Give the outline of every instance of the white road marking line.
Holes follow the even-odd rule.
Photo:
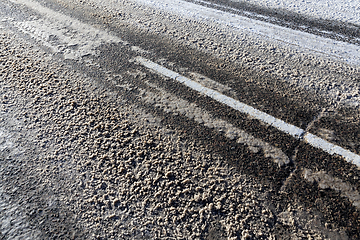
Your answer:
[[[246,145],[251,152],[256,153],[262,150],[265,157],[269,157],[273,159],[273,161],[279,165],[279,167],[289,164],[290,160],[286,154],[280,149],[268,143],[261,140],[225,121],[215,117],[195,104],[196,103],[191,103],[165,91],[154,84],[146,80],[145,83],[157,91],[153,92],[143,89],[140,90],[140,96],[143,101],[147,103],[154,104],[155,107],[159,107],[162,111],[174,114],[175,115],[182,115],[199,123],[222,134],[229,139],[234,140],[238,143]]]
[[[360,156],[352,152],[341,147],[331,143],[317,136],[310,133],[306,133],[303,138],[305,142],[309,143],[311,146],[322,149],[324,151],[332,155],[336,154],[341,156],[345,158],[348,162],[352,163],[360,167]]]
[[[104,31],[95,28],[70,17],[42,6],[37,2],[29,0],[8,0],[17,4],[22,4],[37,11],[45,16],[49,20],[53,20],[48,23],[42,20],[29,21],[18,23],[18,27],[23,31],[29,34],[40,41],[46,46],[50,47],[55,52],[62,52],[65,58],[76,59],[88,54],[94,54],[95,48],[106,42],[113,42],[122,43],[128,46],[128,43]],[[222,103],[272,126],[298,139],[302,139],[306,142],[331,154],[337,154],[344,157],[348,161],[360,167],[360,156],[320,138],[314,135],[307,133],[302,129],[287,123],[270,115],[209,88],[205,87],[200,84],[144,58],[138,56],[135,60],[143,65],[179,82]],[[53,43],[48,39],[54,35],[59,43]]]
[[[62,53],[65,59],[79,59],[83,56],[91,54],[95,55],[95,49],[103,43],[108,42],[116,42],[128,45],[119,38],[110,35],[106,32],[94,28],[77,20],[42,6],[37,2],[21,0],[9,0],[15,3],[23,4],[43,14],[43,19],[21,22],[13,22],[22,32],[28,34],[48,48],[54,53]],[[203,121],[208,128],[212,125],[216,130],[225,131],[225,136],[229,138],[236,138],[237,142],[247,145],[251,151],[256,152],[262,149],[264,153],[265,157],[271,157],[275,162],[281,166],[290,162],[289,158],[279,149],[266,142],[260,140],[222,120],[212,118],[209,114],[205,114],[201,109],[192,106],[186,109],[187,117],[191,118],[199,112],[203,112],[201,119],[196,118],[196,120]],[[215,86],[215,89],[220,89],[225,87],[209,79],[204,79],[208,85]],[[178,74],[166,69],[163,69],[163,73],[170,77],[177,77]],[[136,46],[129,46],[132,51],[143,53],[146,51]],[[159,105],[163,104],[160,99],[156,99]],[[276,122],[276,119],[271,119],[272,122]],[[167,103],[167,107],[171,106]],[[183,107],[182,111],[186,111]],[[175,111],[180,109],[172,109]]]
[[[300,139],[306,142],[312,146],[320,149],[332,155],[336,154],[342,156],[347,161],[356,165],[360,168],[360,156],[345,149],[331,143],[321,138],[309,133],[302,129],[293,125],[289,124],[266,113],[256,109],[246,104],[229,97],[209,88],[205,87],[198,83],[177,73],[151,61],[140,56],[135,58],[135,61],[148,68],[162,75],[177,81],[198,92],[214,99],[232,108],[272,126],[298,139]]]
[[[142,57],[136,57],[135,60],[145,66],[165,76],[173,79],[197,91],[218,101],[229,106],[234,109],[239,111],[270,125],[275,127],[284,132],[285,132],[298,139],[300,139],[305,132],[304,130],[292,125],[287,123],[268,114],[254,108],[218,92],[202,85],[162,66],[153,62]]]

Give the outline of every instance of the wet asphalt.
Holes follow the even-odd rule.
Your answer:
[[[140,31],[129,30],[125,26],[121,26],[114,20],[106,18],[99,13],[89,12],[84,9],[68,9],[54,3],[47,3],[50,8],[57,9],[91,24],[96,24],[108,29],[133,45],[149,51],[151,53],[136,53],[124,45],[108,44],[99,47],[99,56],[88,56],[83,59],[95,61],[98,66],[88,66],[71,61],[64,61],[70,66],[81,71],[112,91],[160,119],[165,126],[176,131],[185,139],[206,146],[208,151],[221,156],[240,173],[251,175],[261,183],[272,186],[275,190],[268,195],[271,201],[277,204],[278,211],[285,210],[289,204],[299,201],[309,208],[316,209],[329,222],[344,228],[351,239],[360,239],[360,211],[337,191],[330,189],[321,189],[316,182],[308,183],[302,176],[304,168],[316,171],[325,171],[360,190],[360,170],[354,165],[337,156],[330,155],[303,142],[247,116],[193,91],[178,83],[164,78],[129,60],[140,55],[156,62],[163,58],[168,59],[164,66],[179,73],[184,67],[189,72],[199,73],[232,88],[236,94],[234,98],[278,118],[306,130],[311,122],[309,132],[319,135],[330,134],[328,140],[355,153],[359,154],[360,145],[359,110],[349,109],[345,106],[331,111],[331,104],[322,99],[311,96],[305,91],[301,92],[294,91],[284,84],[276,84],[270,75],[237,65],[225,59],[218,59],[210,55],[178,44],[161,36]],[[155,104],[147,103],[140,99],[138,88],[154,91],[140,76],[129,75],[126,79],[119,79],[116,83],[104,80],[107,72],[114,74],[123,74],[138,71],[146,74],[146,79],[170,93],[180,98],[196,104],[214,116],[226,121],[258,138],[279,148],[289,157],[291,163],[280,167],[271,159],[264,156],[263,152],[253,153],[245,145],[229,139],[220,133],[184,116],[165,112]],[[315,25],[311,20],[305,23],[321,30],[332,28],[350,38],[359,33],[351,31],[351,26],[344,26],[339,23]],[[239,6],[234,3],[227,6],[266,14],[266,10],[248,6]],[[289,13],[283,12],[279,19],[289,24]],[[11,11],[11,17],[17,17],[31,13],[27,12],[19,14],[18,10]],[[116,86],[125,83],[131,85],[130,89]],[[277,232],[286,234],[287,230],[285,226]],[[305,20],[299,16],[296,21],[303,23]],[[323,112],[327,113],[317,121],[319,114]],[[8,13],[8,9],[4,8],[0,10]],[[325,134],[322,129],[328,130]]]
[[[344,227],[352,238],[356,239],[360,230],[360,222],[359,210],[336,191],[329,189],[320,189],[316,183],[309,183],[303,180],[302,172],[304,168],[319,171],[323,170],[353,185],[359,192],[360,188],[359,178],[360,170],[354,165],[346,162],[341,157],[333,156],[289,136],[272,127],[265,126],[257,120],[250,119],[246,116],[207,97],[201,96],[197,93],[175,82],[164,79],[142,67],[127,61],[137,55],[117,46],[104,46],[101,50],[101,55],[96,59],[103,69],[111,71],[125,67],[136,69],[146,73],[147,77],[154,83],[179,97],[195,103],[210,112],[214,116],[221,118],[265,141],[278,147],[286,153],[291,160],[290,165],[279,168],[270,158],[265,158],[261,152],[255,154],[251,152],[244,146],[228,139],[214,130],[210,129],[184,117],[166,113],[151,104],[145,104],[137,99],[137,91],[124,91],[115,87],[119,94],[127,95],[130,101],[134,101],[153,114],[161,118],[164,124],[182,133],[184,138],[204,144],[213,152],[220,154],[242,173],[250,174],[260,181],[274,186],[277,191],[271,196],[284,208],[295,200],[300,200],[310,207],[314,207],[320,211],[328,221],[339,224]],[[153,60],[165,58],[172,63],[176,63],[166,67],[176,72],[183,68],[187,68],[189,72],[198,72],[214,80],[231,87],[237,94],[236,99],[301,128],[306,129],[311,122],[325,109],[331,108],[329,103],[320,99],[310,96],[305,92],[290,92],[287,86],[271,85],[272,79],[264,73],[255,72],[250,69],[244,69],[225,60],[220,60],[200,52],[177,45],[173,42],[155,35],[140,33],[125,33],[121,31],[124,39],[138,46],[155,54],[144,54],[143,56]],[[359,111],[342,109],[335,112],[330,112],[311,128],[310,132],[317,134],[321,128],[326,129],[334,129],[338,139],[335,143],[358,154],[360,140],[359,125]],[[148,87],[135,78],[132,82],[135,86]],[[283,89],[284,94],[279,94],[272,89]]]

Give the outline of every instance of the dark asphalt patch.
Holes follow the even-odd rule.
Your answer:
[[[280,168],[269,158],[265,158],[261,152],[255,154],[249,151],[246,146],[228,139],[221,134],[185,117],[166,113],[150,104],[145,104],[138,100],[136,90],[128,91],[117,89],[118,94],[126,95],[129,100],[137,103],[151,113],[161,118],[164,125],[177,131],[185,138],[203,145],[208,146],[209,152],[220,154],[241,172],[252,175],[261,182],[274,186],[277,193],[273,197],[285,208],[286,203],[295,200],[303,201],[307,206],[319,210],[326,220],[336,224],[340,221],[340,226],[345,227],[350,237],[357,238],[358,223],[359,219],[358,210],[345,198],[341,196],[339,192],[328,189],[322,190],[315,184],[307,183],[299,173],[299,169],[308,168],[317,170],[322,169],[339,178],[354,185],[359,189],[359,185],[353,176],[359,176],[359,172],[355,166],[345,161],[340,157],[332,156],[307,144],[294,139],[271,127],[260,124],[257,120],[249,119],[245,115],[224,106],[216,101],[200,95],[173,81],[164,80],[156,74],[149,72],[141,66],[132,65],[133,69],[139,69],[147,74],[146,78],[151,80],[159,86],[180,97],[195,103],[219,118],[223,119],[280,148],[290,157],[295,156],[295,149],[297,150],[295,162],[285,167]],[[116,59],[123,59],[113,44],[113,48],[106,47],[102,49],[102,56],[114,56],[109,58],[99,58],[99,62],[107,62],[101,66],[106,70],[121,69],[121,64],[132,66],[124,60],[116,62]],[[133,79],[132,83],[150,90],[148,86],[137,79]],[[286,180],[286,195],[279,192]],[[130,57],[132,53],[125,51],[121,54],[126,54]],[[349,173],[349,177],[344,177],[344,173]],[[346,217],[347,221],[343,222]]]
[[[114,87],[111,83],[103,81],[104,77],[100,75],[99,71],[93,70],[87,71],[87,75],[92,76],[112,88],[118,94],[129,101],[143,107],[149,112],[162,119],[164,125],[175,130],[181,134],[186,138],[201,145],[208,146],[209,151],[220,154],[241,172],[249,174],[264,182],[274,184],[278,190],[293,169],[291,164],[280,168],[273,159],[264,157],[263,152],[253,153],[243,144],[236,143],[236,140],[231,140],[216,131],[194,121],[184,116],[176,116],[170,113],[166,113],[152,104],[146,104],[138,97],[138,93],[136,89],[130,91],[122,88]],[[151,78],[155,81],[162,81],[160,85],[166,89],[168,86],[171,93],[175,88],[177,93],[182,92],[181,97],[190,101],[195,102],[201,106],[206,103],[205,108],[216,117],[220,117],[226,120],[231,120],[235,125],[245,126],[246,131],[251,125],[262,140],[264,137],[264,132],[266,132],[267,140],[273,139],[276,143],[277,147],[286,151],[289,155],[293,154],[293,150],[297,144],[296,140],[276,130],[278,134],[268,134],[267,125],[260,129],[258,120],[251,120],[242,114],[232,109],[228,109],[224,111],[224,107],[216,101],[208,99],[185,89],[183,85],[173,86],[174,82],[168,81],[169,86],[158,75],[147,72],[147,79]],[[103,60],[107,63],[103,65],[105,73],[108,69],[106,68],[112,65],[113,69],[119,69],[119,64],[129,64],[128,61],[117,61],[114,59],[124,59],[115,52],[116,45],[112,45],[110,51],[102,49],[102,55],[109,56],[117,56],[117,58],[103,58],[99,57],[97,60],[102,66]],[[152,90],[150,87],[135,77],[132,80],[128,79],[124,80],[130,82],[133,86],[137,86],[145,89]],[[285,144],[278,143],[281,138]],[[131,67],[140,68],[136,64]]]
[[[360,181],[359,183],[360,172],[359,168],[355,165],[347,162],[341,157],[333,155],[328,154],[319,149],[313,147],[305,143],[301,142],[298,147],[298,151],[296,157],[295,164],[297,168],[305,168],[312,169],[318,171],[324,170],[331,175],[336,177],[356,187],[357,190],[360,191]]]
[[[264,72],[255,72],[251,69],[244,67],[235,65],[228,60],[222,59],[217,59],[213,56],[185,46],[182,46],[168,39],[166,39],[158,35],[133,29],[126,28],[123,23],[117,20],[114,16],[102,16],[103,13],[99,13],[89,12],[85,9],[78,10],[77,9],[61,10],[70,15],[92,24],[100,24],[115,34],[119,33],[118,37],[125,41],[129,42],[129,46],[138,46],[145,50],[149,51],[151,55],[140,55],[155,61],[164,58],[169,62],[176,64],[173,66],[163,66],[175,71],[181,68],[187,68],[189,72],[194,72],[199,73],[213,80],[232,88],[237,94],[235,99],[245,103],[297,127],[304,128],[314,119],[323,108],[329,106],[327,102],[310,95],[306,92],[292,91],[287,84],[281,83],[275,78]],[[102,66],[107,69],[114,71],[119,71],[124,67],[128,65],[125,61],[137,56],[135,52],[130,52],[123,47],[116,48],[110,47],[109,49],[101,48],[103,61]],[[59,7],[54,1],[51,5]],[[104,21],[104,17],[106,17],[106,24]]]
[[[360,111],[352,109],[346,108],[339,108],[337,111],[327,112],[324,116],[319,119],[310,130],[312,133],[323,138],[332,143],[340,146],[356,154],[360,155]]]
[[[312,148],[305,144],[293,140],[283,134],[265,126],[261,126],[258,121],[249,119],[245,116],[230,109],[225,108],[220,104],[199,95],[175,83],[165,84],[161,78],[154,75],[150,77],[175,94],[184,98],[195,102],[215,115],[228,121],[277,146],[284,148],[291,157],[294,148],[298,147],[295,166],[290,165],[280,169],[270,158],[264,158],[261,152],[256,154],[249,152],[244,145],[235,143],[220,134],[184,117],[176,117],[155,108],[151,105],[141,104],[147,111],[151,112],[162,119],[164,124],[184,134],[184,137],[208,146],[210,152],[220,154],[241,171],[255,176],[260,180],[274,185],[278,191],[295,167],[307,167],[311,169],[318,165],[320,169],[332,169],[336,166],[345,172],[353,172],[358,177],[358,170],[353,169],[352,165],[344,162],[341,158],[333,157],[317,149]],[[295,104],[288,100],[296,96],[278,96],[260,85],[262,75],[227,64],[221,63],[210,56],[182,47],[176,46],[172,43],[154,36],[149,36],[145,34],[131,34],[127,32],[125,37],[128,41],[132,39],[137,39],[134,45],[138,45],[146,49],[150,49],[155,51],[154,59],[165,56],[168,60],[176,63],[180,67],[188,67],[190,71],[201,73],[217,81],[227,84],[239,93],[239,99],[270,114],[285,120],[297,126],[302,127],[306,126],[317,114],[321,105],[301,104]],[[315,186],[305,183],[303,179],[294,172],[294,183],[290,182],[288,186],[293,186],[286,197],[279,199],[280,204],[286,204],[285,198],[299,199],[322,212],[327,218],[339,225],[344,226],[348,229],[348,233],[356,239],[359,225],[358,214],[347,200],[342,198],[338,193],[331,190],[320,190]],[[103,46],[101,56],[95,60],[102,65],[103,70],[112,71],[116,73],[121,73],[122,69],[130,67],[135,69],[140,67],[127,62],[130,57],[137,55],[115,45],[110,47]],[[115,87],[110,83],[103,81],[104,74],[94,69],[90,72],[83,67],[84,71],[89,75],[94,77],[107,86],[114,89],[117,94],[128,96],[129,100],[139,103],[136,90],[123,90]],[[131,84],[148,88],[136,78]],[[332,174],[341,177],[340,172],[333,170]],[[349,178],[344,178],[349,182],[355,182]],[[257,80],[252,85],[250,79]],[[352,213],[348,221],[343,221]],[[116,30],[122,30],[113,26]]]
[[[279,168],[278,164],[273,159],[264,157],[263,152],[253,153],[243,144],[236,143],[236,141],[228,139],[224,135],[217,132],[184,116],[175,116],[172,114],[166,113],[150,104],[145,104],[142,100],[138,98],[138,93],[136,89],[131,90],[115,87],[113,83],[104,81],[105,77],[104,72],[115,69],[114,73],[122,73],[122,69],[132,69],[131,67],[140,68],[126,60],[134,53],[122,48],[116,44],[112,44],[101,49],[102,53],[96,60],[104,69],[101,71],[95,67],[92,69],[83,65],[74,64],[74,67],[81,69],[89,76],[97,80],[100,84],[104,85],[108,88],[112,88],[114,92],[130,102],[135,103],[161,119],[164,125],[175,130],[185,138],[204,146],[207,146],[209,152],[220,154],[233,166],[241,172],[252,175],[257,179],[267,184],[272,184],[278,191],[293,169],[292,164]],[[176,93],[182,92],[187,94],[180,96],[186,99],[197,102],[200,106],[205,106],[214,116],[223,118],[236,126],[244,127],[246,130],[251,129],[260,138],[275,143],[277,147],[285,151],[290,157],[297,145],[297,141],[283,133],[274,129],[272,133],[276,132],[278,134],[272,134],[267,130],[268,126],[263,126],[256,120],[249,119],[243,114],[231,109],[224,110],[223,106],[217,102],[198,95],[184,89],[184,86],[174,86],[175,83],[170,82],[169,89],[177,89]],[[126,83],[131,83],[132,85],[151,90],[151,88],[135,77],[132,79],[125,79]],[[151,78],[155,81],[162,81],[161,87],[166,87],[164,82],[158,75],[147,72],[147,78]],[[123,50],[118,52],[119,48]]]
[[[230,140],[221,134],[202,125],[197,123],[194,121],[182,116],[175,116],[171,114],[164,113],[162,110],[158,110],[149,104],[146,108],[152,113],[161,118],[164,125],[174,129],[186,138],[201,145],[206,146],[213,153],[219,154],[240,172],[248,174],[253,176],[257,179],[267,184],[271,183],[276,189],[280,189],[283,183],[293,168],[291,164],[280,168],[271,158],[266,158],[262,151],[255,153],[251,152],[245,145],[237,143],[235,140]]]
[[[341,196],[339,192],[331,189],[320,189],[316,182],[312,183],[306,182],[301,175],[301,168],[298,168],[296,172],[295,171],[290,179],[289,179],[287,187],[280,196],[282,200],[278,202],[286,205],[286,202],[290,203],[295,199],[305,204],[306,207],[319,211],[323,217],[325,221],[336,224],[341,227],[345,228],[350,239],[360,239],[360,211],[350,203],[348,199]]]
[[[166,81],[154,74],[148,73],[149,77],[151,77],[156,85],[160,86],[168,92],[172,93],[182,99],[185,99],[193,103],[210,113],[214,117],[222,119],[247,132],[254,136],[279,148],[290,158],[294,155],[294,150],[298,143],[298,140],[281,131],[262,122],[256,119],[250,119],[247,115],[233,109],[220,103],[213,99],[199,94],[195,90],[190,90],[185,86],[177,82],[170,80]],[[141,69],[145,71],[147,69]]]
[[[337,224],[339,220],[343,222],[339,225],[346,228],[350,237],[357,238],[358,210],[345,198],[335,191],[319,189],[318,186],[307,183],[299,174],[296,178],[297,170],[305,168],[314,169],[322,169],[339,178],[354,185],[359,189],[359,185],[353,177],[344,177],[342,173],[348,173],[352,176],[359,176],[359,172],[355,166],[345,161],[340,157],[332,156],[305,143],[300,142],[273,128],[260,124],[257,120],[249,119],[244,115],[217,102],[188,89],[184,86],[173,81],[168,81],[142,67],[126,62],[126,56],[130,58],[137,55],[123,49],[119,52],[114,44],[113,47],[103,46],[101,56],[97,60],[105,71],[118,69],[114,72],[121,72],[122,66],[130,67],[134,69],[139,69],[147,74],[146,79],[151,78],[153,82],[170,92],[180,97],[195,103],[215,116],[225,120],[274,145],[282,149],[290,157],[294,156],[296,148],[297,150],[295,163],[280,169],[270,158],[264,158],[261,152],[255,154],[251,152],[243,145],[228,139],[221,134],[185,117],[168,114],[150,104],[144,104],[138,100],[136,90],[130,91],[114,88],[120,95],[125,95],[129,100],[137,103],[148,111],[162,119],[163,124],[181,133],[184,138],[197,142],[202,145],[206,145],[212,153],[220,154],[241,172],[252,175],[264,183],[273,185],[277,191],[283,186],[287,180],[286,196],[272,196],[276,198],[281,197],[277,201],[284,205],[292,199],[303,201],[310,207],[314,207],[322,213],[325,219]],[[303,127],[316,117],[316,110],[310,114],[300,111],[289,116],[297,115],[305,121],[296,124]],[[138,79],[132,79],[132,84],[148,89],[150,88]],[[345,222],[343,221],[349,214],[353,216]],[[198,66],[195,70],[201,70]],[[292,177],[288,178],[292,172]]]
[[[243,1],[240,2],[224,0],[205,0],[201,2],[194,0],[185,0],[197,4],[223,11],[229,12],[247,17],[289,28],[306,32],[339,41],[341,41],[359,45],[360,43],[358,36],[360,35],[360,25],[356,24],[339,21],[324,19],[317,19],[284,9],[274,9],[261,6]]]
[[[232,88],[237,94],[235,98],[244,103],[301,128],[305,128],[318,114],[326,103],[322,102],[318,99],[309,96],[302,98],[301,95],[306,96],[308,93],[290,92],[288,86],[281,86],[275,79],[264,73],[255,72],[252,70],[237,66],[230,62],[222,59],[216,59],[209,54],[201,53],[195,50],[189,49],[161,39],[157,37],[147,36],[145,41],[138,44],[143,48],[153,51],[157,54],[153,59],[156,63],[156,57],[161,58],[165,58],[170,62],[175,63],[176,67],[170,67],[169,69],[176,71],[176,68],[187,68],[189,72],[194,72],[199,73],[215,81]],[[283,90],[282,96],[274,90],[275,88]],[[311,101],[307,101],[310,97]]]
[[[358,192],[360,189],[360,181],[359,183],[360,170],[354,165],[345,161],[343,158],[336,156],[332,156],[305,143],[301,142],[299,145],[295,163],[296,169],[294,176],[291,177],[286,192],[290,198],[298,199],[303,202],[309,207],[314,207],[320,211],[328,221],[336,223],[345,228],[350,239],[360,239],[360,212],[347,198],[340,196],[341,192],[330,189],[323,189],[319,188],[316,180],[313,184],[306,182],[301,174],[302,170],[306,168],[316,171],[324,170],[329,174],[342,180],[345,182],[350,184],[355,187]]]

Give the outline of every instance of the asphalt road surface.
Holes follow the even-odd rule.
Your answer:
[[[308,7],[293,5],[288,9],[278,8],[260,1],[110,0],[1,0],[0,8],[0,239],[360,239],[360,27],[356,22],[359,13],[348,8],[346,17],[331,10],[311,12]]]

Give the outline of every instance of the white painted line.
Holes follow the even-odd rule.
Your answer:
[[[16,23],[19,29],[37,39],[50,48],[54,52],[60,52],[64,54],[65,59],[76,59],[89,54],[95,54],[95,49],[103,43],[108,42],[122,43],[126,45],[127,43],[119,38],[111,35],[105,31],[100,30],[70,17],[45,7],[37,2],[29,0],[8,0],[17,4],[22,4],[37,11],[45,17],[46,21],[42,19]],[[304,134],[304,140],[312,146],[322,149],[331,154],[337,154],[344,157],[347,161],[351,162],[360,167],[360,156],[311,134],[306,134],[304,130],[293,125],[287,123],[270,115],[238,101],[219,92],[204,86],[179,74],[142,57],[137,57],[135,60],[148,68],[177,81],[199,92],[250,116],[274,127],[298,139],[302,138]],[[51,42],[50,38],[56,36],[58,43]],[[133,45],[132,49],[138,51],[141,49]],[[191,3],[186,2],[187,6]],[[252,24],[253,27],[253,20],[251,20]]]
[[[148,68],[162,75],[177,81],[198,92],[207,96],[232,108],[248,115],[253,118],[257,119],[278,129],[298,139],[301,139],[312,146],[320,149],[332,155],[336,154],[342,156],[347,161],[356,165],[360,168],[360,156],[345,149],[331,143],[321,138],[309,133],[307,133],[302,129],[287,123],[268,114],[252,107],[246,104],[229,97],[209,88],[205,87],[198,83],[177,73],[151,61],[142,57],[138,56],[135,61]]]
[[[303,139],[312,146],[319,148],[328,153],[332,155],[335,154],[339,155],[345,158],[347,161],[352,163],[358,166],[360,166],[360,156],[352,152],[340,147],[325,140],[315,135],[308,133],[306,133]]]
[[[284,132],[285,132],[298,139],[300,139],[305,132],[304,130],[292,125],[287,123],[268,114],[258,110],[248,105],[229,97],[209,88],[205,87],[200,84],[181,75],[142,57],[136,57],[135,61],[140,63],[148,68],[160,73],[165,76],[173,79],[197,91],[218,101],[222,103],[227,105],[232,108],[248,115],[272,126]]]
[[[238,143],[246,145],[251,152],[258,153],[261,149],[266,158],[272,158],[274,162],[278,164],[279,167],[289,164],[290,160],[286,154],[280,149],[260,139],[255,137],[248,133],[221,119],[215,117],[195,104],[187,101],[167,92],[155,84],[145,80],[144,83],[157,91],[153,92],[143,89],[139,89],[140,93],[139,96],[143,101],[151,104],[155,104],[156,107],[162,109],[162,111],[176,115],[179,114],[195,121],[200,124],[203,124],[204,126],[219,132],[220,134],[224,134],[228,139],[234,140]]]

